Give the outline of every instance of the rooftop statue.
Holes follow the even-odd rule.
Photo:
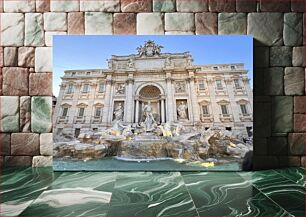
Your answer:
[[[146,40],[144,46],[141,46],[137,47],[138,54],[140,57],[144,55],[150,57],[157,55],[160,55],[161,53],[161,48],[163,48],[164,47],[160,45],[156,45],[154,41],[152,40],[148,40],[147,42]]]

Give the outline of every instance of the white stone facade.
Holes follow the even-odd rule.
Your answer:
[[[108,61],[108,69],[74,70],[65,71],[62,81],[57,103],[54,114],[54,130],[56,134],[63,132],[78,135],[81,129],[89,129],[96,130],[111,126],[115,118],[114,112],[119,104],[123,105],[123,114],[122,118],[123,124],[130,124],[135,127],[143,120],[142,109],[150,100],[155,120],[161,124],[169,121],[174,123],[179,122],[186,126],[202,125],[206,129],[214,126],[234,131],[239,131],[246,135],[253,129],[253,94],[247,74],[243,64],[192,65],[192,57],[189,52],[179,53],[160,53],[160,47],[155,45],[153,41],[148,41],[145,45],[138,48],[138,53],[126,56],[112,56]],[[179,111],[180,105],[184,105],[184,110],[187,116],[185,119]]]

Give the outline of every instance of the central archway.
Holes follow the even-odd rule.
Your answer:
[[[164,91],[160,87],[156,85],[151,83],[152,84],[146,84],[142,86],[140,86],[137,92],[137,96],[135,113],[135,122],[138,123],[144,121],[143,118],[143,111],[142,113],[143,108],[146,103],[150,102],[153,109],[153,115],[155,119],[158,123],[164,123],[165,121],[165,104],[162,91]]]

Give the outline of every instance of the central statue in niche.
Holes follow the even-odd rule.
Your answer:
[[[146,132],[150,132],[154,130],[156,128],[157,124],[154,118],[153,114],[153,110],[151,104],[151,103],[149,100],[148,102],[145,106],[144,104],[143,113],[143,114],[145,118],[144,122],[141,123],[142,127],[144,127]]]

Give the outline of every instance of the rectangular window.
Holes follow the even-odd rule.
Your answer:
[[[226,105],[221,105],[221,110],[223,115],[228,115],[228,110]]]
[[[68,108],[63,108],[62,115],[64,117],[66,117],[68,113]]]
[[[83,89],[83,91],[81,92],[88,93],[89,91],[89,84],[84,84]]]
[[[239,79],[234,79],[234,84],[236,89],[241,89],[241,88],[240,84]]]
[[[202,108],[203,115],[208,115],[209,114],[208,110],[208,106],[207,105],[203,105]]]
[[[216,67],[213,67],[214,70],[218,70],[218,67],[214,66]]]
[[[82,108],[79,108],[79,111],[78,115],[79,117],[83,117],[84,115],[84,110],[86,109]]]
[[[231,66],[231,70],[235,70],[235,66]]]
[[[67,90],[67,94],[69,94],[73,93],[73,84],[69,84]]]
[[[100,83],[99,86],[99,90],[98,91],[99,93],[103,93],[105,91],[105,87],[104,83]]]
[[[222,89],[222,83],[220,79],[219,79],[217,80],[216,81],[216,85],[217,89]]]
[[[205,90],[205,84],[204,80],[200,80],[199,83],[199,90]]]
[[[247,112],[246,105],[245,104],[241,104],[240,106],[242,114],[245,115],[249,114]]]
[[[100,117],[101,115],[101,107],[97,107],[95,111],[95,117]]]

